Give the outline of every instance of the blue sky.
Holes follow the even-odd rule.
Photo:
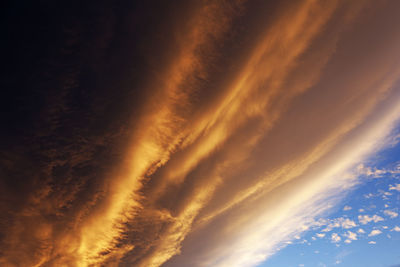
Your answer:
[[[380,266],[385,267],[400,266],[400,218],[399,214],[400,194],[400,160],[399,127],[393,134],[395,142],[391,144],[385,149],[374,155],[366,162],[360,163],[354,171],[358,174],[358,184],[351,190],[341,194],[342,199],[336,206],[331,209],[329,214],[316,218],[313,226],[302,234],[295,236],[293,240],[287,241],[287,246],[282,248],[265,262],[259,266],[344,266],[349,267],[360,266]]]

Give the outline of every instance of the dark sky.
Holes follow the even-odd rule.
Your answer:
[[[322,171],[337,165],[350,166],[353,160],[375,150],[360,141],[372,135],[377,139],[385,135],[376,129],[388,129],[395,118],[398,96],[395,86],[400,72],[398,47],[400,43],[398,6],[395,2],[291,1],[99,1],[14,1],[3,5],[1,20],[2,42],[1,100],[0,164],[0,266],[161,266],[228,266],[241,254],[239,266],[251,266],[259,262],[258,254],[269,255],[270,249],[290,232],[276,232],[272,223],[259,233],[272,237],[264,248],[256,242],[245,252],[239,248],[257,232],[252,222],[269,218],[295,218],[291,207],[285,205],[293,199],[301,209],[307,209],[306,200],[332,186],[317,186],[300,197],[293,198],[293,190],[309,186]],[[350,158],[349,139],[365,148]],[[271,205],[275,200],[284,206],[281,213]],[[332,160],[340,154],[344,161]],[[260,216],[261,206],[268,210]],[[275,231],[279,237],[271,235],[269,231]]]

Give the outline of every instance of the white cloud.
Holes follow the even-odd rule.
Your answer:
[[[390,184],[389,190],[396,190],[400,192],[400,184],[396,184],[395,186],[391,185]]]
[[[341,237],[336,233],[332,233],[331,238],[332,242],[335,243],[339,242],[341,239]]]
[[[388,229],[388,226],[382,226],[383,229]]]
[[[349,206],[344,206],[343,210],[346,211],[350,210],[353,208]]]
[[[390,206],[387,204],[385,204],[384,207],[387,208]]]
[[[349,231],[346,231],[348,232],[343,235],[348,238],[350,240],[357,240],[357,234],[353,232]]]
[[[349,229],[357,226],[357,224],[353,221],[347,218],[340,217],[340,218],[333,219],[327,226],[326,228],[321,231],[326,232],[328,232],[332,230],[334,228],[338,228],[340,227],[344,229]]]
[[[371,217],[367,215],[360,215],[359,214],[358,219],[361,224],[366,224],[372,221],[376,223],[380,221],[384,221],[385,220],[381,217],[376,215],[371,216]]]
[[[375,236],[380,234],[383,232],[379,230],[372,230],[370,234],[367,235],[369,236],[372,237],[370,236]]]
[[[400,170],[398,169],[379,169],[375,167],[365,167],[364,164],[360,164],[357,168],[358,173],[362,175],[365,175],[372,178],[381,178],[386,174],[393,174],[391,175],[399,174],[400,172]],[[398,143],[398,139],[396,135],[392,140],[396,140],[396,144]],[[388,145],[390,145],[391,141],[388,141]]]
[[[357,226],[357,224],[353,221],[347,218],[343,220],[342,219],[341,224],[342,228],[347,229],[352,228]]]
[[[359,166],[358,164],[357,170],[359,173],[367,176],[372,176],[372,178],[381,178],[386,172],[385,170],[377,169],[378,168],[365,167],[364,164],[360,164]]]
[[[400,232],[400,227],[399,226],[395,226],[391,231],[393,231]]]
[[[364,234],[366,232],[361,228],[359,228],[357,232],[361,234]]]
[[[348,239],[347,238],[344,242],[348,244],[352,242],[352,241]]]
[[[376,242],[374,241],[369,241],[368,244],[376,244]]]
[[[360,210],[359,208],[359,212],[364,212],[365,210],[361,208]]]
[[[317,233],[316,236],[320,238],[322,238],[326,235],[323,233]]]
[[[390,217],[391,218],[396,218],[398,215],[398,213],[394,211],[389,210],[385,210],[384,213],[385,215]]]

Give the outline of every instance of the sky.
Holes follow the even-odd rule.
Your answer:
[[[194,1],[48,1],[16,1],[5,5],[2,22],[4,62],[0,80],[2,89],[0,118],[4,125],[0,135],[0,265],[8,267],[27,266],[45,267],[60,266],[216,267],[287,266],[400,266],[400,64],[399,1],[236,0]]]

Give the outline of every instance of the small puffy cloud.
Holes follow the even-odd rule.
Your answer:
[[[396,218],[398,215],[398,213],[394,211],[389,210],[385,210],[384,213],[385,215],[390,217],[391,218]]]
[[[369,241],[368,244],[376,244],[376,242],[374,241]]]
[[[341,221],[341,224],[342,228],[347,229],[352,228],[357,226],[355,222],[347,218],[345,220]]]
[[[348,211],[352,209],[352,207],[345,205],[347,206],[344,206],[343,210],[346,211]]]
[[[387,208],[390,206],[387,204],[385,204],[384,207]]]
[[[352,241],[348,239],[347,238],[344,242],[348,244],[352,242]]]
[[[366,232],[361,228],[359,228],[357,232],[361,234],[364,234]]]
[[[379,178],[383,177],[383,175],[388,171],[375,168],[367,167],[362,164],[361,164],[357,167],[357,171],[361,174],[374,178]]]
[[[357,168],[358,173],[362,175],[365,175],[371,178],[380,178],[384,177],[385,174],[392,174],[392,175],[400,173],[400,171],[398,168],[398,167],[395,169],[388,169],[382,168],[384,169],[379,169],[375,167],[364,166],[363,164],[360,164]],[[398,143],[399,142],[398,138],[394,138],[395,141],[389,143],[394,145]]]
[[[395,226],[391,231],[393,231],[400,232],[400,227],[399,226]]]
[[[357,226],[357,224],[353,221],[347,218],[340,217],[333,220],[328,224],[326,228],[322,230],[324,232],[328,232],[332,230],[334,228],[338,228],[340,227],[344,229],[349,229]]]
[[[331,238],[332,242],[335,243],[339,242],[341,239],[341,237],[336,233],[332,233]]]
[[[383,229],[388,229],[388,226],[382,226]]]
[[[322,238],[326,235],[323,233],[317,233],[316,236],[320,238]]]
[[[359,214],[358,219],[361,224],[366,224],[372,221],[376,223],[380,221],[384,221],[385,220],[381,217],[377,215],[370,216],[366,215],[360,215]]]
[[[304,267],[306,265],[302,264],[297,265],[300,267]]]
[[[343,235],[348,238],[350,240],[357,240],[357,234],[353,232],[349,231],[346,231],[348,232]]]
[[[392,186],[394,185],[390,185],[389,190],[396,190],[400,192],[400,184],[395,184],[397,185]]]
[[[367,235],[369,236],[372,237],[370,236],[375,236],[380,234],[383,232],[379,230],[372,230],[370,234]]]
[[[365,210],[361,208],[360,210],[359,208],[359,212],[364,212]]]

